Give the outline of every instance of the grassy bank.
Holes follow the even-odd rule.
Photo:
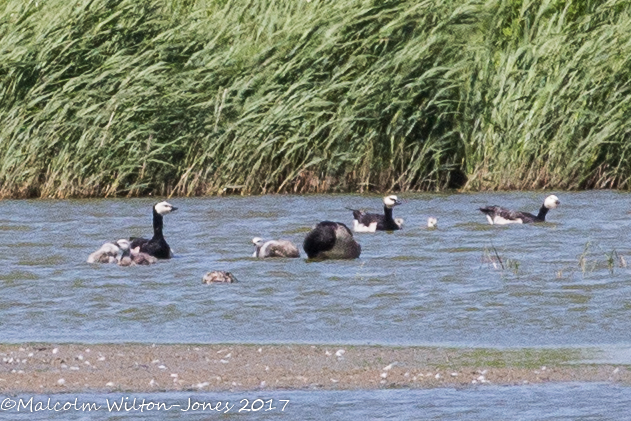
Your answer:
[[[183,195],[214,194],[229,184],[251,193],[439,189],[453,187],[470,189],[630,187],[631,167],[628,163],[630,122],[631,1],[426,0],[328,0],[0,0],[0,197],[48,197],[171,194]]]

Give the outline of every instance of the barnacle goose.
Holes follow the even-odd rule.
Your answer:
[[[366,213],[360,210],[349,209],[353,211],[353,230],[356,232],[364,232],[387,231],[399,230],[402,228],[403,220],[399,218],[393,220],[392,211],[393,207],[401,204],[396,195],[391,195],[383,198],[384,208],[384,214]]]
[[[560,203],[559,199],[555,195],[551,195],[546,198],[537,215],[534,215],[529,213],[511,210],[497,206],[489,206],[478,209],[485,214],[490,224],[504,225],[514,223],[520,224],[545,222],[545,218],[548,211],[557,207]]]
[[[165,201],[155,204],[153,210],[153,225],[154,233],[152,239],[136,238],[130,238],[131,242],[130,247],[132,249],[139,247],[139,251],[155,257],[159,259],[167,259],[172,257],[172,252],[163,235],[163,216],[178,209]]]

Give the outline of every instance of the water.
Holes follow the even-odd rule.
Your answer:
[[[381,420],[506,420],[537,421],[566,420],[580,421],[595,420],[610,420],[615,421],[628,419],[631,402],[631,389],[614,385],[569,383],[511,387],[487,386],[475,388],[455,389],[449,388],[421,390],[323,391],[295,391],[220,393],[207,393],[203,394],[186,392],[153,394],[59,395],[42,395],[33,397],[33,409],[40,401],[45,408],[50,397],[50,408],[57,402],[60,409],[67,402],[74,403],[76,397],[78,406],[94,403],[102,408],[92,412],[77,411],[73,409],[58,412],[52,411],[28,412],[22,407],[19,414],[16,409],[0,412],[0,419],[64,419],[71,420],[94,419],[107,420],[134,419],[184,419],[188,420],[229,419],[284,419],[353,421],[358,419]],[[145,406],[143,411],[108,411],[113,401],[121,402],[121,397],[131,409],[134,397],[138,409],[144,398],[146,403],[165,404],[159,413],[155,407]],[[226,413],[209,410],[193,412],[193,405],[189,405],[189,399],[193,403],[206,403],[215,408],[221,402],[220,409],[225,409],[226,402],[235,406]],[[20,395],[11,399],[17,403],[21,397],[27,403],[30,397]],[[246,409],[261,408],[258,412],[238,412],[247,405]]]
[[[539,193],[437,194],[400,194],[405,203],[395,209],[395,217],[406,218],[404,230],[395,233],[355,234],[363,249],[360,259],[349,261],[307,262],[304,258],[268,261],[252,259],[251,237],[286,238],[300,244],[306,232],[317,222],[327,219],[351,224],[351,214],[344,206],[380,210],[381,197],[348,195],[239,197],[171,199],[180,210],[165,217],[165,236],[178,257],[149,267],[90,266],[84,260],[104,242],[132,236],[151,236],[151,199],[64,200],[0,201],[0,252],[3,257],[0,272],[0,329],[2,342],[81,342],[214,343],[218,342],[437,345],[496,347],[568,346],[625,347],[631,343],[631,269],[624,266],[621,257],[631,264],[629,194],[609,191],[571,193],[557,192],[562,206],[549,212],[547,225],[489,226],[477,207],[494,203],[535,213],[546,195]],[[209,270],[231,270],[241,282],[229,285],[202,285],[201,276]],[[423,227],[429,215],[439,217],[439,228],[433,231]],[[495,252],[501,257],[504,270],[496,260]]]

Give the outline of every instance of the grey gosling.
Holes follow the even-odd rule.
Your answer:
[[[299,258],[300,254],[298,248],[291,242],[287,240],[274,240],[264,241],[261,237],[256,237],[251,240],[255,247],[253,257],[260,258],[286,257],[289,258]]]
[[[233,283],[237,282],[236,277],[229,272],[223,271],[212,271],[205,274],[202,279],[202,284],[225,283]]]
[[[90,254],[87,260],[87,263],[118,263],[118,257],[121,253],[121,249],[118,242],[108,242],[104,244],[96,251]]]

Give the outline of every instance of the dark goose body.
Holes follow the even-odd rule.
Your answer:
[[[342,223],[328,221],[324,221],[317,224],[315,228],[307,234],[302,246],[310,259],[353,259],[359,257],[361,252],[361,247],[355,240],[352,233],[348,227]]]

